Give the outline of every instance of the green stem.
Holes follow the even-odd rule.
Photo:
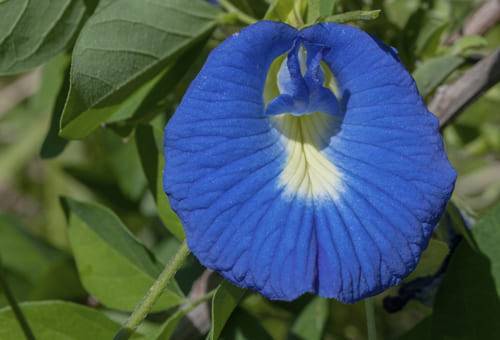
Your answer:
[[[123,326],[114,337],[115,340],[125,340],[130,338],[130,337],[150,312],[153,306],[165,289],[167,285],[184,263],[190,252],[185,240],[172,260],[165,268],[151,287],[140,303],[136,307],[131,315]]]
[[[211,291],[202,296],[187,303],[181,308],[182,312],[187,313],[188,313],[194,309],[201,304],[213,298],[217,290],[218,289],[215,289]]]
[[[377,338],[376,326],[375,317],[374,302],[373,298],[368,298],[366,299],[365,300],[365,309],[367,325],[368,340],[376,340]]]
[[[233,4],[226,0],[219,0],[218,3],[227,11],[236,15],[237,18],[242,22],[250,25],[256,22],[258,21],[254,18],[248,15],[242,11],[234,5]]]
[[[13,312],[20,325],[21,328],[27,340],[35,340],[34,335],[30,327],[11,290],[5,278],[0,258],[0,288],[4,293]]]

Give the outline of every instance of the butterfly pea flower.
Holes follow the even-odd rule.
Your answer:
[[[262,21],[248,27],[230,37],[213,50],[202,69],[192,83],[166,128],[164,144],[165,157],[164,186],[172,207],[183,222],[189,247],[202,264],[216,271],[235,285],[254,290],[271,299],[292,300],[307,292],[349,303],[378,293],[398,283],[414,269],[453,190],[456,174],[447,160],[436,117],[428,111],[411,77],[402,65],[395,51],[375,38],[354,27],[330,23],[323,23],[299,30],[282,23]]]

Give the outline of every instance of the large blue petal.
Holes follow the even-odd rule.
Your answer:
[[[425,107],[412,79],[400,63],[394,51],[360,30],[345,25],[321,24],[299,31],[280,23],[260,22],[229,38],[212,52],[205,65],[188,90],[165,132],[166,163],[164,185],[172,206],[183,222],[190,248],[202,264],[217,271],[235,284],[257,290],[269,298],[291,300],[307,291],[349,302],[374,294],[398,282],[414,268],[453,189],[455,174],[446,157],[436,119]],[[287,115],[267,116],[263,96],[266,77],[272,61],[293,49],[299,41],[313,56],[319,49],[336,82],[336,93],[343,110],[342,118],[316,113],[301,117]]]

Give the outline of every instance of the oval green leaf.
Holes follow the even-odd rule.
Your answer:
[[[223,281],[218,288],[212,300],[212,324],[209,336],[209,340],[218,340],[227,321],[243,297],[246,291],[233,285],[226,281]]]
[[[71,72],[70,87],[65,107],[62,115],[60,135],[69,139],[83,138],[104,122],[119,108],[119,104],[135,90],[158,74],[167,64],[214,29],[219,12],[218,8],[200,0],[146,0],[142,1],[130,0],[115,1],[99,6],[94,14],[86,23],[76,43],[73,53]]]
[[[42,64],[65,49],[69,44],[74,36],[85,13],[84,0],[39,0],[35,1],[25,0],[0,2],[0,75],[13,74],[23,72]]]
[[[464,58],[454,55],[447,55],[443,56],[432,58],[417,66],[416,70],[412,73],[420,93],[424,98],[430,94],[440,85],[444,82],[449,75],[464,63]]]
[[[74,340],[101,339],[112,339],[115,332],[119,329],[120,325],[113,321],[97,310],[73,303],[58,301],[45,301],[43,302],[36,302],[24,303],[20,305],[37,340],[65,340],[70,339]],[[15,340],[24,339],[24,335],[10,307],[0,310],[0,339],[5,340]],[[132,339],[147,339],[144,336],[137,334]]]
[[[122,223],[116,215],[108,209],[98,205],[78,202],[70,199],[63,200],[69,211],[69,237],[82,283],[87,291],[108,307],[120,310],[131,311],[146,293],[161,271],[163,266],[145,246],[138,241]],[[183,300],[182,293],[174,281],[165,291],[154,306],[153,311],[159,311],[180,304]]]

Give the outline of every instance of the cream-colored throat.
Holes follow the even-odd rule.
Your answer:
[[[336,200],[339,196],[341,189],[341,174],[326,154],[326,149],[330,143],[330,139],[336,132],[339,126],[338,120],[334,117],[319,112],[301,116],[295,116],[287,114],[278,115],[271,118],[276,128],[281,135],[281,139],[286,153],[286,161],[282,172],[279,177],[279,183],[283,187],[285,196],[290,198],[299,197],[313,200],[322,199],[331,199]]]

